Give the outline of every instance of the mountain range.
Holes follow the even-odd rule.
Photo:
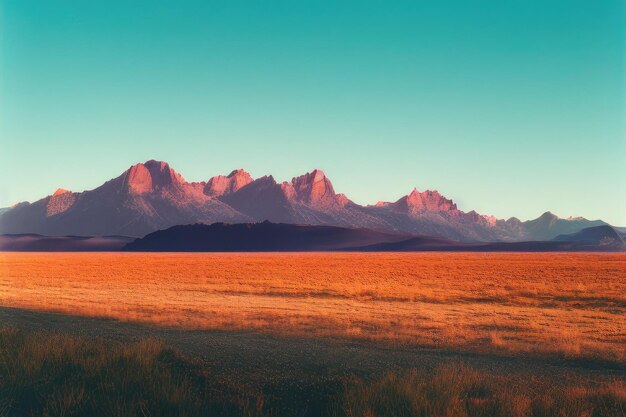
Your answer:
[[[32,233],[50,236],[80,235],[85,236],[120,235],[142,237],[149,233],[176,225],[199,223],[248,223],[268,220],[277,223],[336,226],[350,228],[365,228],[378,231],[415,235],[424,235],[466,242],[513,242],[550,240],[560,235],[575,233],[589,227],[607,225],[604,221],[579,218],[561,219],[548,211],[535,220],[523,222],[514,217],[504,220],[472,211],[464,212],[451,200],[436,191],[419,191],[415,189],[393,202],[380,202],[374,205],[360,205],[351,201],[345,194],[336,193],[330,180],[322,171],[317,169],[288,181],[278,182],[270,175],[254,179],[244,170],[238,169],[225,176],[219,175],[202,182],[188,182],[165,162],[151,160],[133,165],[120,175],[91,190],[80,192],[58,189],[53,194],[32,203],[24,202],[0,211],[0,234],[17,234]]]

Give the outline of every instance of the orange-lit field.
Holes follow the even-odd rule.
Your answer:
[[[333,253],[243,254],[36,253],[1,253],[0,258],[0,306],[62,312],[192,328],[215,329],[246,329],[286,335],[372,340],[381,343],[406,344],[486,352],[524,352],[583,358],[600,358],[620,362],[626,360],[626,256],[622,254],[556,254],[396,253],[357,254]]]

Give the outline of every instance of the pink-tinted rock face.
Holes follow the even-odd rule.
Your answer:
[[[488,225],[493,227],[494,226],[497,224],[497,219],[495,216],[491,215],[482,215],[483,219],[484,218]]]
[[[148,193],[160,188],[172,185],[180,185],[186,183],[183,177],[168,166],[166,162],[152,160],[145,163],[140,163],[132,166],[126,173],[125,182],[130,192],[136,194],[141,194]]]
[[[296,201],[298,198],[295,190],[292,183],[290,182],[285,181],[280,184],[280,188],[285,197],[288,201]]]
[[[336,200],[341,206],[345,206],[347,204],[351,202],[347,196],[345,194],[341,193],[340,194],[336,194]]]
[[[334,191],[332,186],[322,171],[316,169],[311,172],[292,179],[292,184],[297,196],[304,201],[315,201],[323,199],[326,196],[334,196]]]
[[[128,172],[127,177],[127,183],[129,190],[133,193],[137,194],[141,194],[146,193],[152,191],[152,178],[150,173],[148,169],[142,164],[138,164],[131,167]]]
[[[70,191],[64,189],[58,188],[55,192],[50,198],[46,207],[46,213],[47,217],[53,216],[62,213],[66,211],[73,205],[76,200],[76,195]]]
[[[319,207],[344,206],[348,200],[343,194],[341,198],[336,195],[333,187],[330,181],[321,170],[316,169],[311,172],[298,177],[293,178],[291,184],[293,188],[295,198],[299,201],[306,204]]]
[[[249,173],[242,169],[232,171],[228,176],[219,175],[211,178],[207,183],[204,189],[204,193],[209,196],[215,196],[215,197],[233,193],[252,182],[253,180]]]
[[[405,197],[403,197],[393,204],[394,208],[399,211],[406,211],[410,213],[418,213],[432,211],[439,212],[437,211],[454,212],[458,211],[455,203],[451,200],[445,198],[436,191],[427,190],[421,193],[415,189]]]
[[[70,193],[72,192],[70,191],[62,188],[58,188],[53,194],[52,196],[55,197],[65,194]]]

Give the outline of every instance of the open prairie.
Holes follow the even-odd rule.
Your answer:
[[[622,254],[585,254],[379,253],[371,254],[337,253],[259,254],[107,253],[1,253],[0,258],[0,304],[5,307],[58,312],[191,329],[250,330],[272,334],[359,340],[385,344],[418,346],[486,353],[522,354],[622,362],[626,359],[626,257]]]

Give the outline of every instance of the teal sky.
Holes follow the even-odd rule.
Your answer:
[[[413,189],[436,189],[459,203],[460,208],[503,217],[535,218],[548,209],[561,216],[579,215],[626,227],[626,4],[623,0],[374,1],[141,1],[0,0],[0,207],[49,195],[59,186],[76,191],[94,188],[134,163],[151,159],[164,159],[189,180],[201,180],[242,166],[256,177],[270,172],[281,181],[318,167],[325,171],[336,188],[360,204],[396,199]]]

